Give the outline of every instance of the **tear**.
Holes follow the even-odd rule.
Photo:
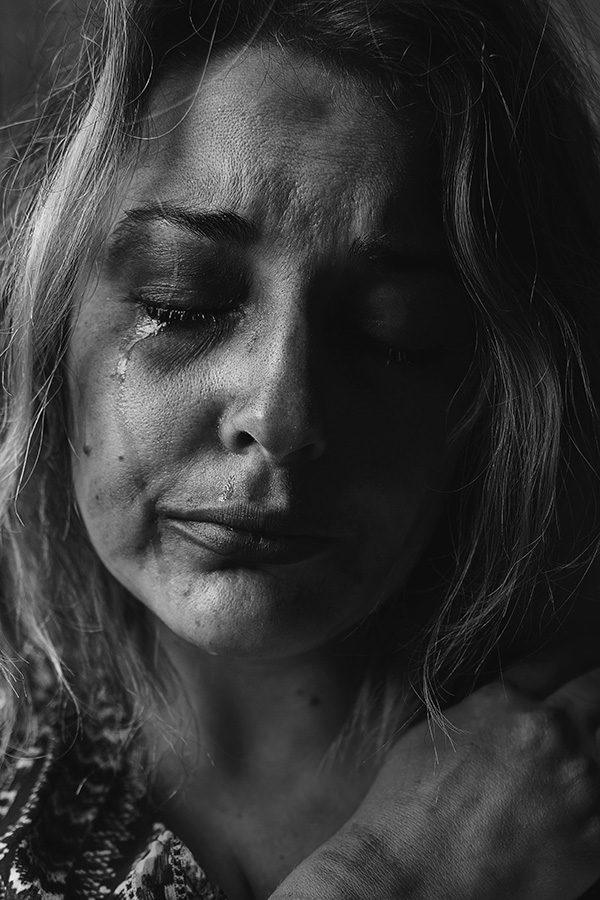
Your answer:
[[[134,336],[126,345],[118,361],[116,369],[116,373],[122,385],[125,380],[130,358],[135,346],[141,341],[159,334],[165,328],[165,323],[156,321],[147,316],[143,321],[136,323]]]
[[[230,475],[218,499],[220,503],[229,501],[232,497],[234,492],[235,486],[235,475]]]

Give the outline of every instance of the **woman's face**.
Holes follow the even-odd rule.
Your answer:
[[[469,364],[469,326],[463,300],[449,273],[426,141],[425,118],[407,92],[405,109],[389,118],[363,86],[283,49],[261,49],[211,61],[200,88],[203,66],[169,75],[155,92],[150,113],[152,135],[115,216],[98,270],[84,292],[72,336],[69,361],[72,408],[73,476],[78,506],[96,551],[114,576],[176,634],[208,652],[268,658],[305,653],[343,635],[399,589],[427,543],[444,501],[454,463],[446,442],[460,404],[449,406]]]

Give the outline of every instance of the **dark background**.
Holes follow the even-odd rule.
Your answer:
[[[73,28],[85,12],[86,0],[0,0],[0,117],[4,119],[8,114],[15,114],[24,99],[31,95],[39,72],[46,72],[53,59],[69,34],[73,37]]]
[[[14,114],[24,98],[31,94],[36,78],[36,72],[47,71],[49,63],[77,21],[84,14],[87,0],[0,0],[0,118],[4,119],[10,113]],[[600,0],[585,0],[594,10],[600,13]],[[598,32],[598,43],[600,46],[600,26]],[[556,0],[567,3],[571,0]]]

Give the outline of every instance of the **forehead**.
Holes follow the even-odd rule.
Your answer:
[[[373,232],[405,229],[404,242],[410,244],[430,237],[438,204],[427,142],[429,128],[427,117],[408,88],[402,107],[389,113],[362,82],[327,68],[322,62],[276,46],[247,48],[243,53],[220,56],[203,65],[181,67],[163,78],[154,91],[149,112],[150,134],[143,160],[135,174],[128,199],[140,203],[172,202],[207,209],[229,210],[248,219],[263,233],[274,239],[286,231],[325,235],[333,232],[353,241]]]

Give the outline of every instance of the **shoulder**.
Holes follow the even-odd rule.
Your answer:
[[[0,765],[0,860],[5,843],[24,821],[30,817],[40,800],[50,765],[55,742],[53,732],[48,728],[44,728],[37,734],[37,740],[25,750],[12,754],[7,754]]]
[[[114,711],[107,711],[102,721],[90,724],[77,716],[53,715],[39,728],[36,741],[26,751],[5,759],[0,772],[0,898],[18,896],[25,899],[51,896],[57,899],[67,895],[89,898],[106,894],[105,886],[111,883],[114,869],[125,851],[129,852],[144,827],[141,785],[133,770],[127,743]]]
[[[63,713],[64,707],[58,701],[48,685],[36,683],[26,695],[28,701],[16,719],[17,724],[10,732],[9,748],[0,760],[0,860],[3,859],[14,836],[35,819],[37,811],[43,804],[51,786],[53,772],[64,748],[65,724],[71,718]],[[3,691],[0,695],[0,721],[6,721],[7,709],[6,697]]]
[[[52,768],[56,746],[56,736],[50,727],[42,725],[37,734],[37,739],[27,749],[6,755],[0,767],[0,896],[12,896],[13,892],[25,897],[34,896],[34,882],[39,882],[38,874],[33,874],[36,867],[31,865],[30,842],[50,787],[50,772]]]

